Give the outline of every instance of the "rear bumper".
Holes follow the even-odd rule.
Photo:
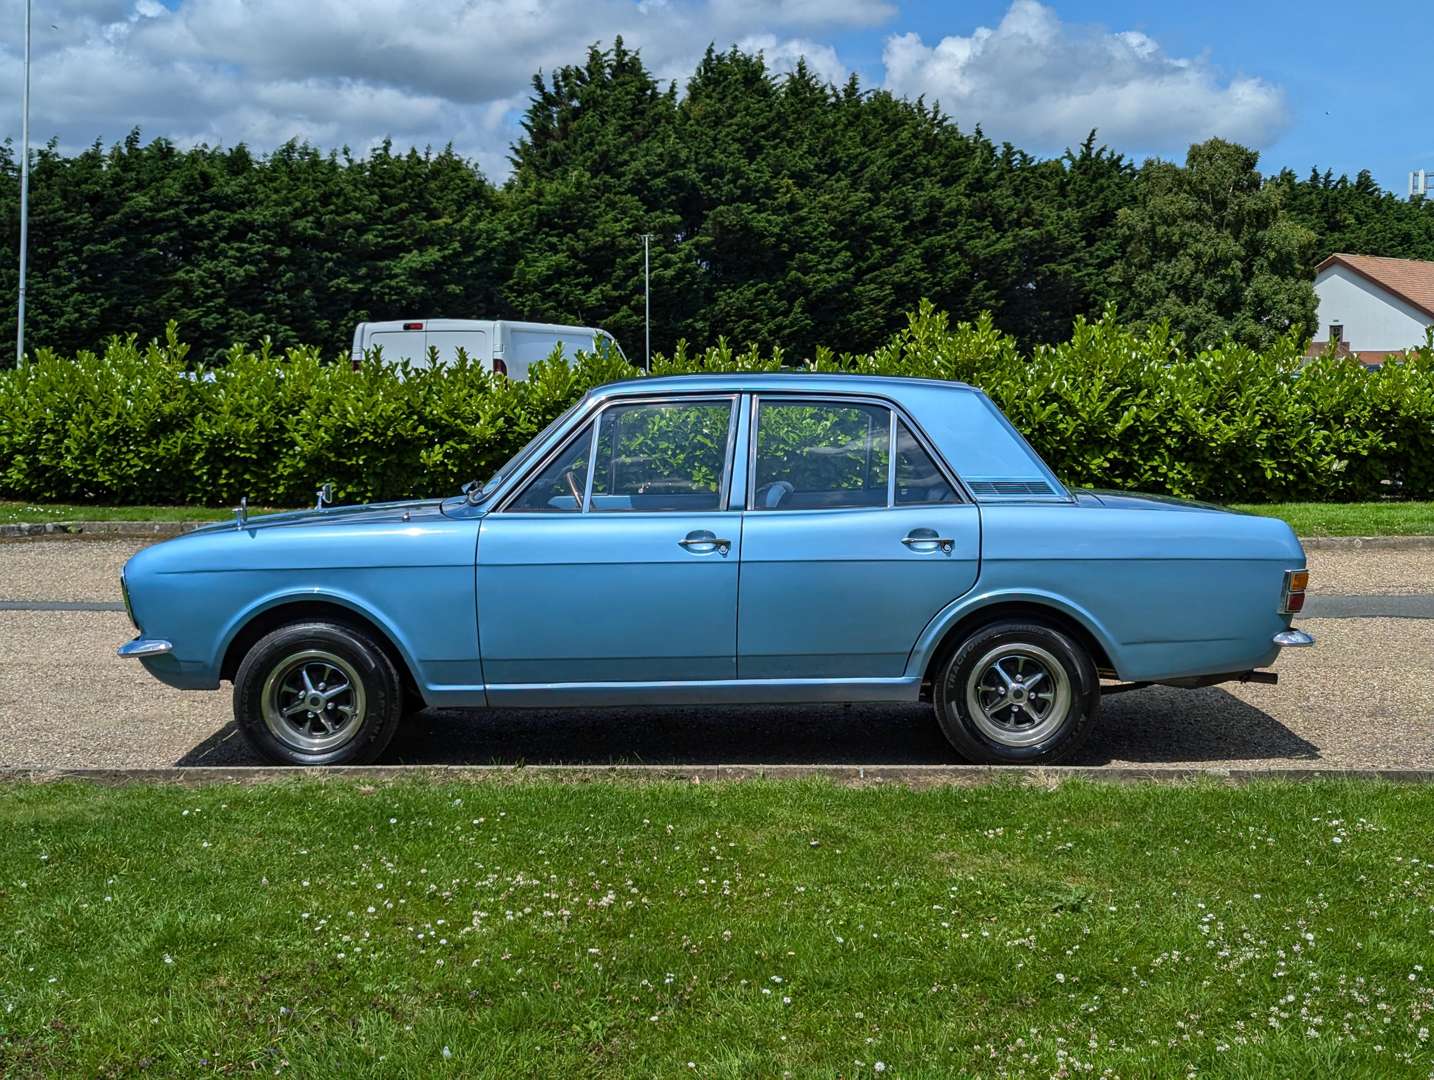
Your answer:
[[[1283,648],[1300,647],[1307,647],[1315,645],[1315,640],[1312,635],[1302,630],[1291,628],[1274,635],[1273,640],[1274,644]]]

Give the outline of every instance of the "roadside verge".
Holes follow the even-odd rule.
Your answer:
[[[1062,766],[1034,767],[959,765],[904,766],[727,764],[694,766],[624,764],[604,766],[538,765],[391,765],[303,768],[263,767],[241,768],[182,767],[115,769],[93,768],[57,769],[0,768],[0,783],[77,781],[102,785],[150,783],[196,786],[267,783],[300,780],[338,780],[378,782],[424,778],[442,782],[479,782],[535,780],[578,783],[605,780],[642,782],[677,781],[691,784],[822,777],[844,786],[893,785],[907,787],[980,786],[999,782],[1052,789],[1068,782],[1184,784],[1209,781],[1235,787],[1263,780],[1314,781],[1346,780],[1409,783],[1434,783],[1434,769],[1150,767]]]

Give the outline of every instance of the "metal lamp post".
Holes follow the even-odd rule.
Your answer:
[[[24,343],[28,229],[29,134],[29,110],[31,39],[31,0],[26,0],[25,23],[24,82],[22,98],[22,147],[20,197],[20,237],[16,361],[17,368],[24,361]]]
[[[645,344],[645,370],[650,372],[651,368],[650,335],[650,270],[649,247],[653,235],[644,233],[641,237],[644,247],[644,272]]]

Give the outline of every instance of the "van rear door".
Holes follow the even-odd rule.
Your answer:
[[[415,367],[427,366],[425,332],[419,331],[384,331],[372,333],[369,338],[369,347],[381,346],[381,359],[384,364],[393,365],[405,360]]]
[[[437,348],[439,365],[448,365],[456,362],[459,349],[463,350],[470,363],[491,371],[491,351],[487,332],[479,329],[459,330],[430,330],[427,334],[427,346]]]

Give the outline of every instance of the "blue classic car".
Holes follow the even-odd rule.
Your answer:
[[[983,392],[965,385],[914,379],[808,374],[741,374],[638,379],[592,390],[487,481],[451,499],[316,509],[218,524],[139,552],[123,570],[124,596],[140,636],[119,648],[169,685],[198,691],[232,681],[236,723],[260,755],[294,764],[368,763],[381,756],[405,714],[430,706],[491,707],[931,700],[942,731],[963,757],[979,763],[1051,763],[1071,756],[1096,722],[1102,691],[1152,683],[1195,687],[1233,679],[1275,680],[1265,670],[1283,647],[1313,644],[1290,620],[1301,609],[1307,577],[1303,549],[1286,523],[1167,498],[1067,490]]]

